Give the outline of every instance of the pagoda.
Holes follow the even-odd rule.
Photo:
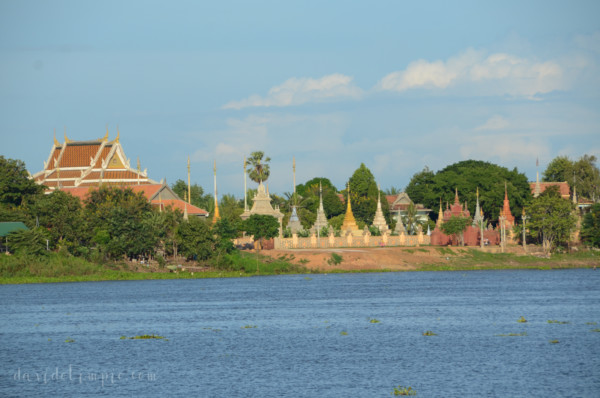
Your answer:
[[[302,225],[297,214],[295,199],[296,201],[296,180],[295,176],[296,168],[295,158],[293,158],[293,193],[292,200],[294,203],[292,206],[292,212],[290,218],[288,222],[288,227],[292,234],[297,233],[303,229]]]
[[[49,191],[70,187],[88,187],[104,185],[114,185],[118,186],[152,184],[158,183],[148,178],[147,171],[141,171],[138,163],[137,169],[130,166],[130,160],[126,158],[122,147],[119,141],[120,134],[117,129],[117,136],[113,141],[108,141],[108,128],[105,136],[99,139],[86,141],[75,141],[70,139],[64,134],[65,143],[60,143],[54,135],[54,143],[48,158],[44,163],[44,169],[34,174],[33,178],[36,183],[46,186]]]
[[[505,195],[503,205],[503,207],[500,212],[500,216],[505,218],[505,226],[509,229],[513,227],[515,222],[515,218],[511,213],[509,200],[507,194],[507,184],[505,181]]]
[[[280,236],[282,231],[282,221],[284,216],[278,208],[273,208],[271,204],[272,199],[271,199],[267,189],[266,190],[264,184],[260,181],[256,194],[253,199],[253,205],[251,209],[243,212],[240,217],[245,220],[254,214],[269,215],[275,217],[278,221],[280,226],[279,228]]]
[[[483,221],[482,210],[480,207],[478,187],[477,189],[476,196],[477,200],[475,214],[473,218],[473,222],[472,225],[478,228]]]
[[[352,234],[353,235],[358,236],[362,234],[356,223],[355,219],[352,212],[351,206],[350,193],[350,189],[348,185],[347,202],[347,208],[343,223],[341,229],[342,235]]]
[[[373,226],[378,228],[381,234],[382,234],[386,233],[389,229],[382,211],[381,202],[380,192],[379,190],[377,207],[373,222]]]
[[[317,213],[316,220],[312,228],[312,232],[319,233],[325,226],[325,229],[328,225],[326,214],[324,210],[322,194],[322,185],[320,181],[319,188],[319,199],[320,197],[319,206]]]

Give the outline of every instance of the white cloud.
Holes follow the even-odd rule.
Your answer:
[[[271,88],[266,96],[253,95],[245,99],[238,101],[232,101],[224,105],[222,109],[240,109],[248,107],[284,107],[288,106],[299,105],[310,102],[320,102],[338,98],[358,99],[362,96],[363,91],[352,83],[353,78],[342,74],[331,74],[318,79],[308,78],[291,78],[287,80],[281,85]]]
[[[393,72],[384,77],[375,88],[381,90],[402,92],[413,88],[436,89],[447,89],[457,86],[469,86],[475,94],[484,95],[501,95],[522,96],[532,98],[538,94],[542,94],[565,88],[564,69],[557,61],[550,61],[540,62],[534,59],[520,57],[504,53],[497,53],[486,56],[483,52],[470,49],[463,53],[450,58],[446,61],[439,60],[432,62],[424,60],[419,60],[412,63],[404,70]]]
[[[498,115],[494,115],[483,124],[475,128],[475,131],[501,130],[506,128],[511,124],[506,119]]]
[[[492,136],[483,136],[471,137],[466,144],[461,145],[459,149],[461,155],[463,159],[478,158],[484,158],[490,161],[498,161],[503,164],[519,164],[525,159],[536,157],[548,157],[551,151],[546,141],[539,139],[533,136],[508,134],[496,134]]]

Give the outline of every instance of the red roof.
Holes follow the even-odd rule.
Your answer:
[[[192,205],[179,199],[169,199],[160,201],[158,200],[154,200],[151,202],[153,205],[162,206],[163,209],[170,206],[174,209],[178,209],[183,212],[186,207],[188,215],[194,215],[209,216],[207,211]]]
[[[142,192],[145,197],[149,200],[161,189],[163,185],[159,184],[147,184],[143,185],[134,185],[130,187],[135,193]]]
[[[64,187],[66,188],[61,188],[61,190],[70,194],[73,196],[77,197],[81,200],[85,200],[90,191],[94,189],[95,188],[89,187]]]
[[[560,191],[561,197],[568,199],[570,196],[570,188],[567,182],[539,182],[540,186],[540,194],[544,192],[548,187],[553,186],[558,186]],[[536,182],[530,182],[530,186],[532,194],[535,194]]]
[[[95,157],[100,147],[100,143],[95,143],[93,144],[75,145],[71,144],[67,144],[61,159],[60,163],[60,167],[89,167],[90,163],[90,159]]]

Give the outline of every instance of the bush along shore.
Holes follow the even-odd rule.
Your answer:
[[[381,264],[382,258],[380,249],[363,249],[336,255],[337,262],[331,261],[332,255],[326,251],[288,251],[284,253],[277,251],[263,251],[259,253],[244,251],[234,251],[221,257],[219,261],[199,262],[172,261],[168,264],[163,261],[143,264],[126,261],[114,261],[98,263],[63,253],[50,253],[46,255],[0,255],[0,284],[128,280],[204,278],[221,277],[237,277],[265,275],[350,272],[412,271],[448,271],[494,269],[538,269],[593,268],[600,264],[600,251],[580,251],[572,253],[556,254],[548,258],[529,254],[501,253],[490,253],[471,248],[422,247],[418,249],[393,248],[396,257],[401,258],[405,265],[396,267]],[[321,263],[314,259],[322,258]],[[357,267],[354,263],[363,264]]]

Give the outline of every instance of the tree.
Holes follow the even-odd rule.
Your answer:
[[[251,153],[250,157],[247,160],[249,164],[247,170],[249,174],[249,178],[253,181],[258,183],[266,181],[268,179],[270,172],[269,165],[267,164],[271,159],[268,157],[264,158],[264,152],[260,151],[256,151]]]
[[[134,193],[130,188],[126,189],[101,187],[97,190],[92,190],[85,202],[84,216],[93,239],[108,257],[115,258],[126,254],[130,257],[136,257],[150,252],[156,246],[156,237],[150,225],[146,221],[148,214],[152,212],[150,205],[142,193]]]
[[[408,207],[405,213],[402,217],[402,221],[409,235],[416,235],[417,231],[420,224],[416,206],[411,202]]]
[[[39,185],[29,178],[29,174],[26,169],[25,163],[20,160],[7,159],[0,154],[0,204],[5,204],[14,207],[20,206],[30,198],[43,192],[44,187]]]
[[[585,215],[583,220],[581,234],[583,242],[589,246],[598,248],[600,245],[600,203],[595,203],[592,207],[589,212]]]
[[[443,223],[441,227],[442,232],[448,236],[452,236],[456,239],[460,241],[462,247],[464,244],[464,232],[468,225],[470,224],[471,220],[465,217],[452,216],[451,218]]]
[[[372,173],[362,162],[360,166],[349,179],[350,196],[353,213],[357,221],[367,225],[372,224],[377,207],[377,201],[380,193]],[[383,213],[388,223],[390,223],[389,205],[385,199],[381,202]]]
[[[480,205],[484,212],[484,217],[488,219],[497,220],[499,215],[499,210],[503,204],[506,181],[508,197],[513,214],[520,214],[522,210],[531,200],[531,191],[527,177],[515,168],[512,170],[487,162],[472,160],[468,160],[453,164],[434,174],[427,168],[413,176],[405,191],[415,203],[422,203],[426,208],[437,209],[441,198],[443,202],[454,202],[455,190],[458,190],[461,202],[467,202],[469,211],[473,214],[476,204],[476,194],[478,187],[480,195],[479,199]]]
[[[71,252],[75,252],[80,246],[85,244],[86,237],[82,206],[79,198],[75,197],[70,194],[63,191],[55,191],[48,195],[39,195],[28,206],[28,211],[37,221],[40,227],[44,227],[48,231],[50,240],[50,247],[54,248],[58,245],[67,247]]]
[[[192,217],[187,221],[185,221],[180,224],[177,231],[178,251],[188,259],[201,260],[207,260],[213,255],[216,243],[215,238],[207,222],[196,217]]]
[[[529,228],[530,236],[538,239],[542,244],[545,251],[548,252],[552,251],[558,246],[562,244],[566,244],[570,238],[570,234],[574,229],[576,225],[576,218],[573,214],[574,206],[571,201],[561,198],[558,187],[553,186],[547,188],[539,197],[534,199],[527,213],[530,218],[527,224]]]
[[[245,220],[244,225],[244,229],[248,235],[252,235],[255,242],[259,242],[258,248],[261,248],[264,239],[270,239],[279,235],[279,222],[274,216],[254,214]]]
[[[38,255],[38,256],[46,254],[47,240],[49,237],[47,231],[42,228],[35,228],[30,230],[19,230],[9,233],[6,238],[7,243],[11,250],[17,254],[22,254]]]
[[[552,182],[560,182],[567,181],[572,191],[576,190],[578,195],[596,202],[600,197],[600,171],[596,165],[597,157],[585,154],[576,161],[571,161],[567,156],[559,156],[553,159],[548,165],[543,174],[543,181]]]

